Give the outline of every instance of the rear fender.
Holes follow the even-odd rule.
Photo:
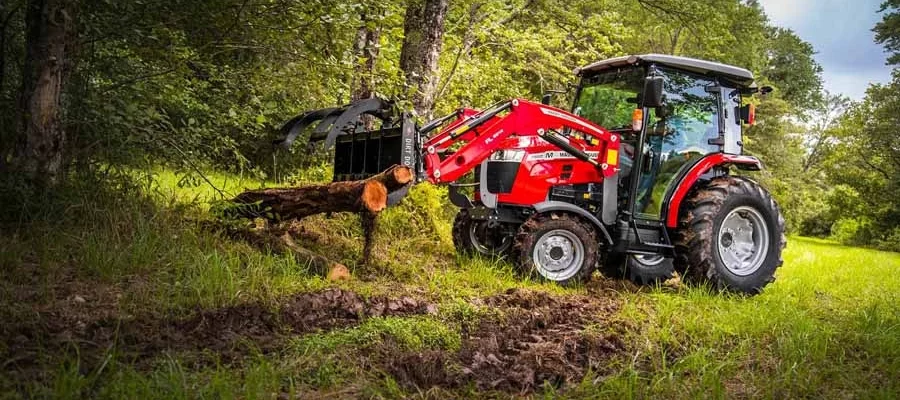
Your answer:
[[[720,153],[713,153],[702,158],[693,165],[687,171],[681,178],[679,183],[668,199],[666,208],[666,226],[670,228],[677,227],[680,207],[684,199],[700,178],[704,174],[716,167],[721,167],[734,166],[743,170],[761,170],[763,166],[761,161],[755,157]]]

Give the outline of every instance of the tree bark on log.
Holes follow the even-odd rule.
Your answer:
[[[308,216],[322,213],[351,212],[376,214],[387,207],[387,194],[399,189],[413,180],[413,173],[409,167],[397,165],[365,180],[338,182],[294,188],[275,188],[245,191],[234,198],[232,202],[243,205],[234,210],[239,215],[251,218],[261,217],[271,220],[301,219]]]
[[[363,259],[361,264],[368,264],[374,244],[374,235],[377,225],[377,214],[387,207],[387,194],[397,190],[410,183],[414,177],[412,169],[405,166],[396,165],[380,173],[365,180],[333,183],[294,188],[265,189],[246,191],[235,197],[232,201],[240,205],[229,210],[229,214],[252,218],[260,217],[272,221],[294,219],[298,220],[314,214],[340,212],[354,212],[359,213],[364,235]]]

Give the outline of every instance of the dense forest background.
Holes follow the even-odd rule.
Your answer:
[[[0,158],[6,214],[16,219],[29,212],[28,200],[90,175],[103,184],[116,184],[142,169],[160,166],[181,170],[189,183],[200,169],[224,170],[284,182],[295,172],[323,165],[329,157],[297,145],[294,154],[273,154],[271,142],[282,122],[302,111],[375,95],[401,100],[424,118],[463,106],[482,107],[511,96],[537,98],[546,90],[571,88],[574,67],[617,55],[655,52],[696,57],[745,67],[757,74],[759,84],[775,87],[773,94],[751,100],[758,103],[758,123],[745,134],[746,149],[763,160],[768,169],[757,176],[773,192],[785,212],[791,233],[833,237],[846,243],[900,250],[900,134],[900,72],[886,85],[872,85],[858,103],[822,90],[821,68],[814,60],[815,49],[792,31],[773,25],[755,0],[457,0],[314,0],[300,1],[282,0],[0,0]],[[883,21],[874,28],[877,40],[895,54],[889,62],[900,65],[900,0],[888,0],[883,7]],[[558,106],[570,100],[556,98]]]

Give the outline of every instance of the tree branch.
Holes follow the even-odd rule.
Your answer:
[[[177,68],[174,67],[163,71],[139,76],[129,79],[115,83],[111,85],[101,92],[101,95],[108,93],[121,87],[125,86],[156,77],[166,75],[177,71]]]

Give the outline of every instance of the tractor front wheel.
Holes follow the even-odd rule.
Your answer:
[[[681,211],[679,227],[675,234],[677,258],[674,266],[690,282],[710,282],[715,288],[751,294],[757,294],[774,279],[775,270],[782,264],[782,250],[785,246],[784,220],[776,203],[769,193],[756,183],[743,177],[726,176],[713,179],[693,192]]]
[[[613,278],[626,278],[638,285],[651,285],[666,281],[674,276],[674,272],[673,259],[662,255],[615,254],[610,254],[603,265],[602,273],[608,277]]]
[[[499,257],[507,255],[511,250],[515,233],[515,227],[507,224],[491,221],[474,220],[467,209],[460,209],[454,220],[452,231],[452,237],[455,248],[459,253],[485,256],[490,257]]]
[[[598,244],[595,229],[587,223],[576,217],[560,213],[538,214],[531,217],[521,226],[517,235],[514,250],[518,260],[518,266],[524,273],[564,285],[586,280],[590,277],[597,263]]]

